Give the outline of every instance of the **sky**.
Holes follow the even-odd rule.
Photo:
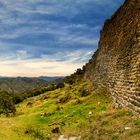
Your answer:
[[[109,18],[120,6],[123,2],[123,0],[0,0],[0,76],[25,76],[29,77],[46,76],[65,76],[70,74],[74,72],[77,68],[81,68],[89,59],[97,49],[101,29],[103,25],[105,20]]]

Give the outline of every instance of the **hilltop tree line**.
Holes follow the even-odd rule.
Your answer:
[[[81,70],[81,68],[77,69],[75,73],[71,74],[71,75],[66,77],[64,80],[65,82],[71,85],[76,82],[81,80],[82,79],[86,69],[86,66],[83,66]]]

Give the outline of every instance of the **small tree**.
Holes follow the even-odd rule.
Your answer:
[[[79,68],[80,69],[77,69],[75,74],[78,75],[79,75],[83,74],[83,70]]]
[[[8,115],[12,113],[13,115],[16,111],[16,109],[14,105],[13,100],[9,93],[4,91],[2,92],[0,92],[0,114],[6,114],[4,115],[8,116],[10,116]]]
[[[58,83],[56,87],[57,89],[60,88],[64,88],[65,86],[66,85],[62,82],[60,83]]]

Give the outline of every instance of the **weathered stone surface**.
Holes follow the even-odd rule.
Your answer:
[[[112,94],[116,106],[124,106],[137,112],[140,113],[140,0],[126,0],[124,3],[111,18],[106,21],[102,30],[101,31],[101,35],[98,48],[96,52],[93,56],[89,63],[87,63],[85,68],[84,79],[88,79],[92,81],[93,85],[104,86],[108,88]]]

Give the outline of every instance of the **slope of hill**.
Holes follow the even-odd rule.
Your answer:
[[[96,90],[92,88],[92,83],[84,81],[86,82],[82,82],[76,83],[72,85],[66,84],[64,88],[60,88],[26,100],[24,102],[17,105],[17,112],[15,116],[7,118],[1,116],[0,121],[0,140],[50,140],[55,140],[59,137],[63,137],[62,134],[66,137],[77,138],[80,140],[95,140],[99,139],[106,140],[117,140],[121,139],[128,140],[138,140],[140,136],[140,118],[136,116],[130,111],[122,109],[117,110],[113,108],[113,104],[109,95],[107,92],[101,89]]]
[[[36,88],[44,86],[48,84],[49,83],[45,80],[37,78],[30,78],[22,77],[12,78],[8,78],[4,77],[6,78],[0,78],[0,90],[3,90],[4,91],[17,93],[20,92],[20,93],[23,92],[32,90]]]

